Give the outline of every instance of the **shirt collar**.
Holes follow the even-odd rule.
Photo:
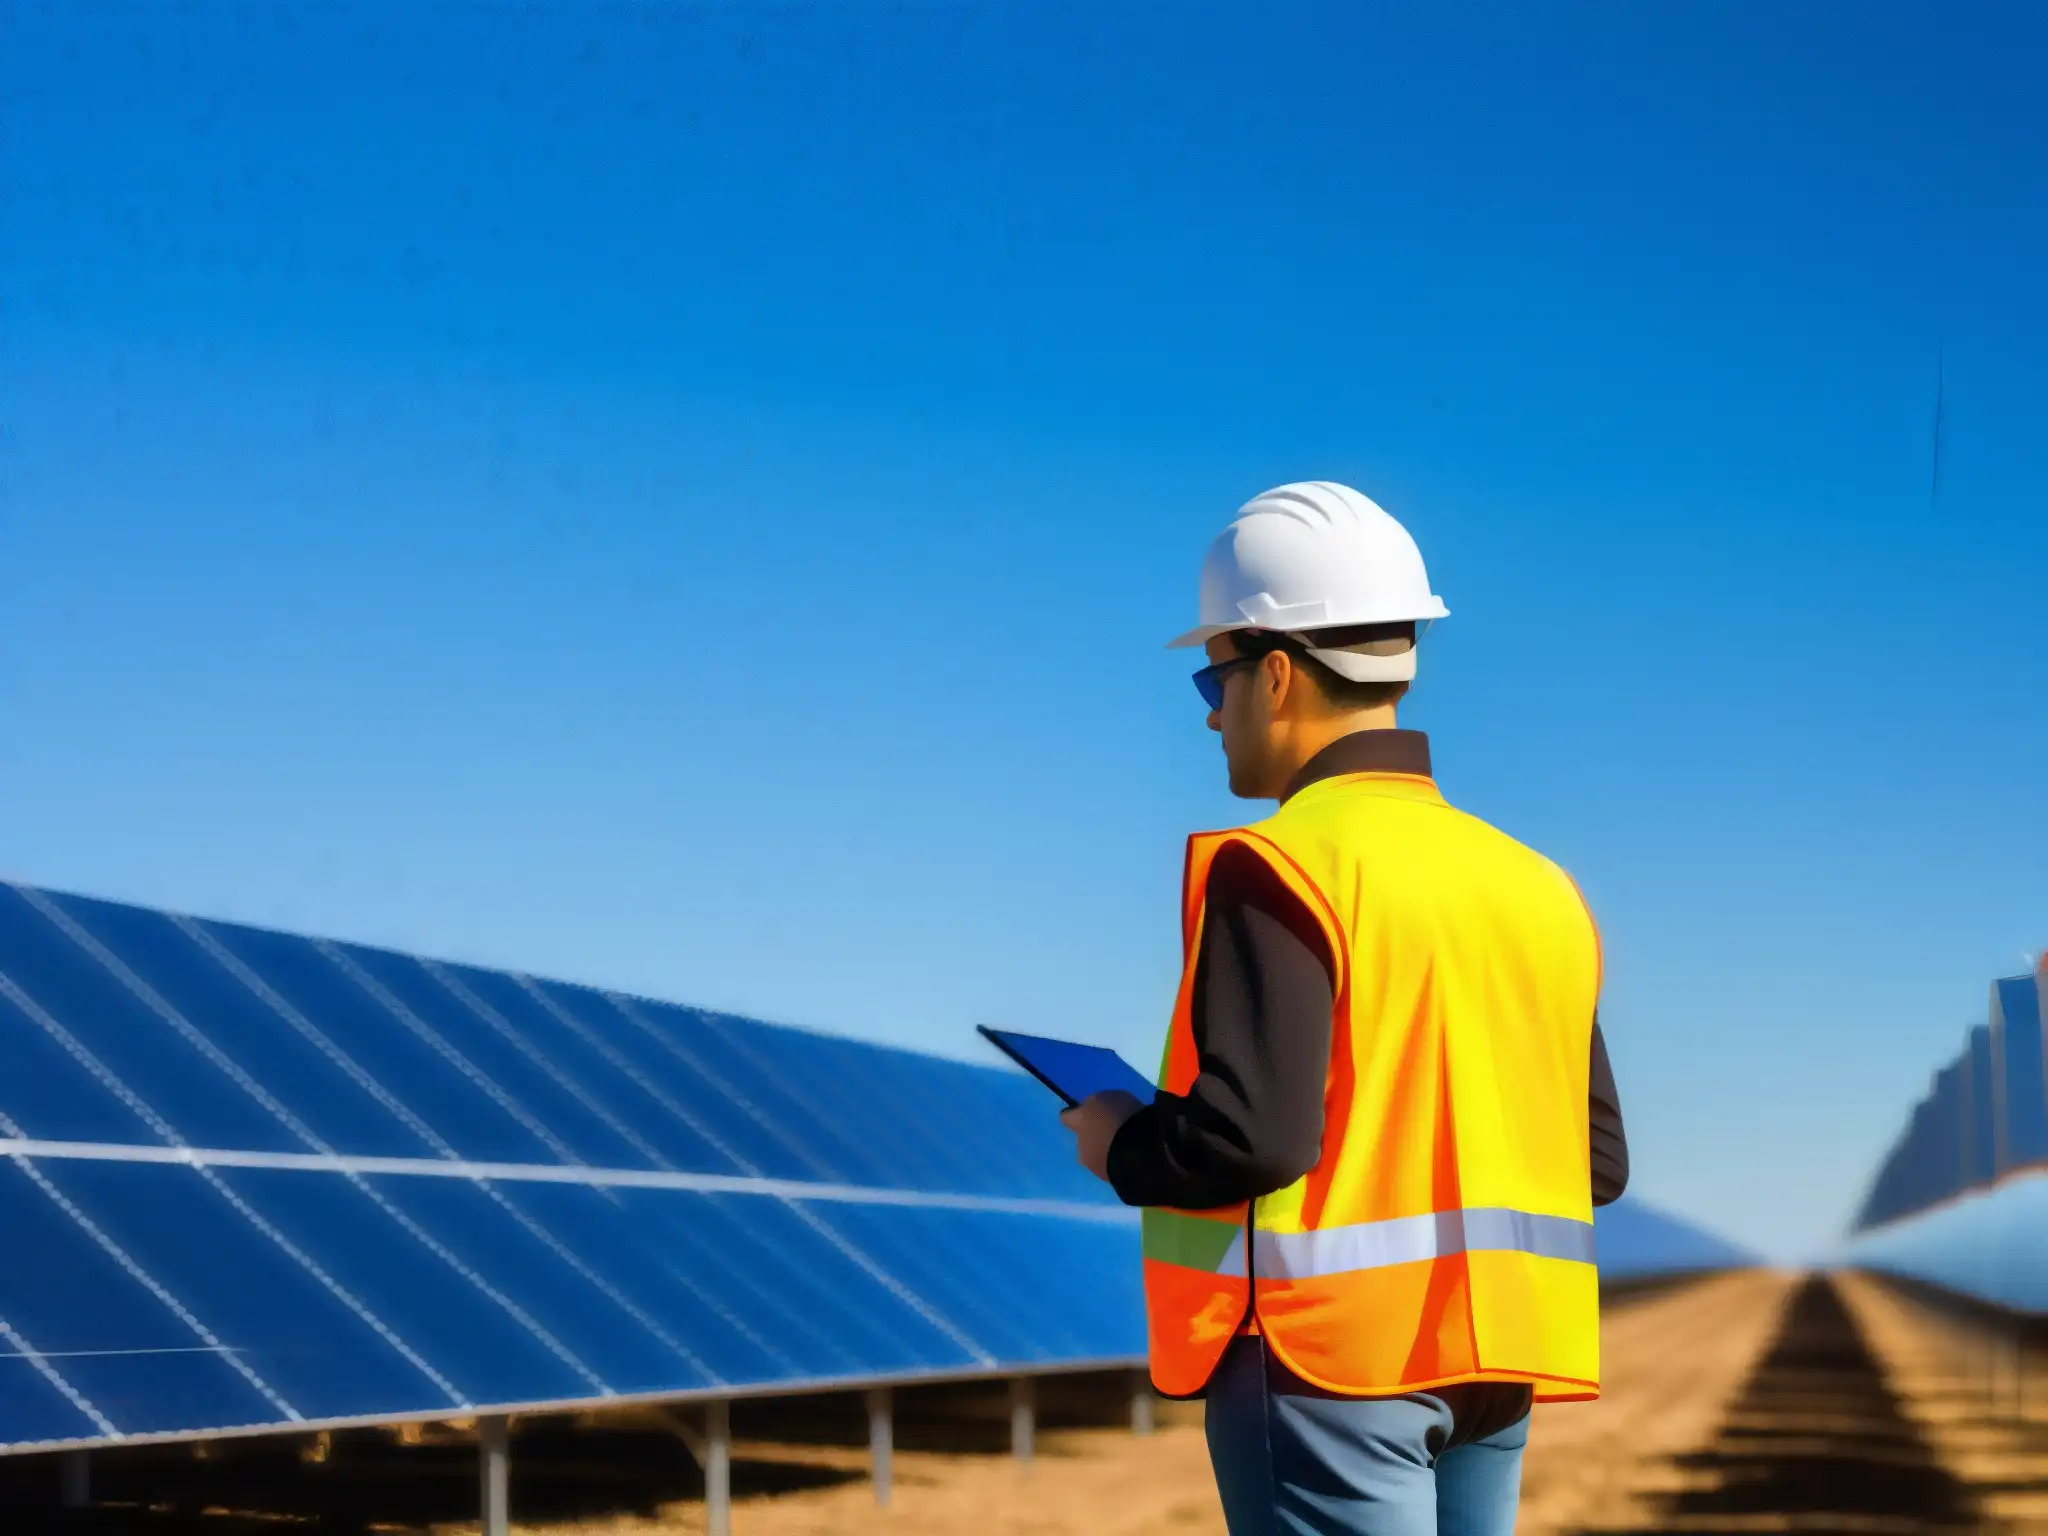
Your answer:
[[[1357,731],[1331,742],[1305,763],[1285,788],[1281,804],[1316,782],[1344,775],[1374,772],[1433,777],[1427,733],[1409,729],[1390,728]]]

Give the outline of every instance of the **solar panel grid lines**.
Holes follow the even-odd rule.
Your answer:
[[[4,1319],[0,1317],[0,1337],[13,1349],[15,1357],[27,1361],[38,1374],[60,1394],[108,1440],[122,1439],[121,1431],[87,1399],[51,1364],[48,1356],[37,1350]]]
[[[979,1196],[846,1185],[811,1184],[766,1178],[548,1164],[510,1164],[337,1154],[247,1151],[179,1145],[156,1146],[43,1140],[0,1133],[0,1155],[44,1160],[149,1163],[186,1167],[202,1166],[455,1179],[491,1183],[569,1184],[592,1189],[665,1189],[706,1193],[759,1195],[829,1205],[870,1205],[1058,1217],[1082,1222],[1133,1225],[1138,1213],[1121,1207],[1028,1197]]]
[[[528,1128],[568,1166],[587,1166],[584,1160],[551,1132],[521,1104],[366,971],[339,946],[328,940],[313,940],[313,947],[351,978],[384,1009],[439,1053],[517,1120]],[[597,1291],[646,1330],[665,1347],[707,1380],[718,1379],[697,1355],[603,1277],[486,1178],[472,1174],[478,1187]],[[448,1160],[458,1160],[461,1154],[423,1124],[422,1131]],[[562,1357],[581,1373],[588,1370],[566,1350]],[[588,1377],[607,1396],[616,1394],[592,1373]],[[538,1324],[530,1323],[539,1337],[548,1337]],[[517,1034],[505,1028],[508,1038]]]
[[[849,1144],[858,1157],[904,1166],[916,1166],[919,1157],[906,1140],[906,1133],[923,1124],[922,1116],[934,1112],[937,1106],[923,1103],[890,1105],[897,1112],[881,1115],[864,1141]],[[874,1103],[876,1086],[865,1073],[840,1073],[835,1082],[842,1100],[857,1109]],[[830,1124],[830,1114],[820,1095],[813,1095],[797,1082],[785,1080],[784,1090],[792,1104],[816,1124]],[[719,1036],[733,1054],[757,1072],[766,1073],[770,1070],[743,1041],[720,1029],[715,1016],[703,1015],[707,1033]]]
[[[530,1333],[546,1349],[605,1398],[616,1394],[601,1376],[528,1311],[360,1176],[351,1172],[341,1175],[368,1196],[410,1235]]]
[[[350,957],[341,947],[323,938],[310,941],[314,950],[325,957],[374,999],[383,1009],[454,1067],[565,1164],[579,1164],[585,1162],[523,1104],[424,1021]]]
[[[170,921],[263,1004],[285,1022],[390,1115],[436,1152],[452,1161],[460,1160],[460,1154],[399,1098],[360,1065],[286,999],[276,993],[261,978],[200,924],[185,916],[172,916]]]
[[[453,1405],[468,1407],[467,1400],[400,1337],[352,1296],[206,1168],[195,1170],[255,1227],[301,1265],[450,1397]],[[182,1148],[188,1145],[180,1134],[125,1083],[5,974],[0,972],[0,993],[54,1038],[168,1144]],[[116,1261],[181,1316],[190,1317],[181,1304],[106,1238],[52,1183],[24,1159],[16,1157],[16,1164],[96,1241],[116,1257]],[[11,1118],[0,1116],[0,1126],[11,1136],[18,1136],[20,1128]]]
[[[692,1369],[709,1381],[718,1379],[697,1354],[671,1335],[669,1331],[540,1224],[534,1221],[489,1181],[477,1180],[477,1186],[608,1300]]]
[[[25,1158],[17,1160],[22,1173],[135,1281],[143,1286],[202,1342],[205,1351],[217,1354],[288,1421],[299,1422],[304,1416],[248,1365],[169,1290],[116,1243],[51,1181],[42,1170]]]
[[[974,1106],[963,1098],[934,1089],[918,1094],[914,1115],[876,1113],[877,1129],[894,1138],[900,1148],[907,1136],[913,1145],[907,1149],[924,1167],[942,1167],[960,1146],[974,1146],[984,1159],[977,1167],[982,1180],[990,1182],[1029,1176],[1034,1170],[1020,1163],[1017,1143],[1002,1135],[990,1135],[991,1128],[972,1119]],[[891,1097],[874,1078],[869,1061],[852,1053],[846,1063],[855,1079],[851,1086],[863,1104],[876,1109],[889,1104]],[[751,1054],[745,1041],[734,1039],[735,1050]]]
[[[450,967],[422,958],[420,966],[465,1007],[548,1074],[614,1134],[657,1168],[673,1168],[658,1148],[638,1135],[626,1122],[618,1117],[598,1096],[548,1058],[497,1011],[463,983]]]
[[[309,1274],[313,1279],[442,1392],[451,1406],[465,1409],[474,1406],[461,1390],[388,1324],[335,1279],[321,1265],[246,1202],[231,1186],[201,1167],[196,1170],[212,1191],[221,1196],[250,1226]]]
[[[0,1087],[0,1231],[36,1234],[37,1266],[0,1266],[0,1450],[630,1401],[658,1401],[1135,1363],[1144,1355],[1133,1218],[1075,1168],[1042,1094],[1013,1075],[543,979],[0,884],[0,1045],[19,1068]]]
[[[699,1057],[649,1021],[630,999],[616,993],[603,993],[604,998],[621,1016],[655,1041],[689,1072],[708,1085],[772,1137],[820,1174],[829,1176],[831,1169],[785,1130],[763,1114],[718,1074],[707,1067]],[[759,1174],[761,1170],[738,1151],[719,1143],[721,1150],[749,1174]]]
[[[323,1055],[419,1138],[454,1161],[463,1156],[396,1092],[388,1087],[269,984],[224,941],[196,920],[180,919],[177,924],[270,1008],[284,1018]],[[409,1029],[412,1036],[483,1091],[540,1143],[565,1161],[576,1161],[535,1117],[524,1113],[514,1100],[442,1038],[384,992],[381,998],[391,1019]],[[369,979],[335,947],[316,940],[308,948],[360,985]],[[381,989],[364,985],[363,991],[378,1000]]]
[[[540,982],[529,976],[515,974],[510,978],[551,1015],[674,1119],[689,1128],[704,1144],[716,1150],[721,1158],[736,1169],[743,1167],[746,1161],[723,1144],[719,1136],[692,1111],[553,996]],[[674,1166],[664,1157],[659,1166]]]
[[[992,1368],[997,1358],[941,1311],[911,1290],[825,1219],[802,1203],[791,1199],[788,1206],[797,1217],[962,1348],[975,1359]],[[615,994],[605,994],[622,1015],[657,1038],[688,1067],[767,1130],[785,1140],[778,1128],[722,1078],[706,1069],[691,1053],[654,1028],[630,1000]]]
[[[185,1038],[242,1091],[309,1145],[320,1145],[318,1139],[212,1041],[96,939],[40,892],[24,888],[21,893],[34,909],[100,965],[146,1007]]]
[[[225,1052],[84,929],[40,892],[23,892],[31,904],[61,932],[97,961],[148,1009],[187,1040],[239,1088],[307,1146],[322,1154],[334,1150],[249,1075]],[[474,1286],[487,1299],[499,1307],[602,1396],[614,1395],[608,1384],[556,1336],[479,1272],[352,1170],[341,1171],[420,1244]],[[535,1224],[527,1223],[537,1235],[556,1247],[564,1258],[581,1267],[579,1262]],[[313,949],[334,958],[326,946],[315,940]],[[524,1223],[516,1209],[500,1197],[500,1201]],[[295,1420],[301,1416],[288,1409],[287,1417]],[[429,1141],[440,1141],[427,1130]],[[257,1384],[268,1397],[269,1388]]]
[[[798,1200],[789,1199],[789,1208],[797,1217],[977,1360],[992,1367],[997,1361],[978,1342],[927,1301],[909,1289],[827,1221]],[[606,996],[620,1014],[656,1039],[685,1066],[772,1135],[803,1155],[802,1150],[772,1121],[693,1054],[653,1025],[628,998],[607,992]],[[751,1173],[759,1172],[751,1163],[733,1151],[733,1158]],[[825,1166],[812,1160],[822,1173]]]
[[[135,1094],[68,1030],[43,1009],[4,972],[0,970],[0,994],[37,1025],[168,1144],[181,1145],[182,1138]]]

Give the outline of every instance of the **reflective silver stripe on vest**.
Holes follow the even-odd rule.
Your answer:
[[[1374,1269],[1472,1251],[1507,1251],[1591,1264],[1595,1261],[1594,1228],[1589,1222],[1504,1208],[1478,1208],[1425,1214],[1298,1233],[1256,1231],[1254,1272],[1259,1279],[1299,1279]],[[1236,1246],[1222,1272],[1243,1276],[1243,1246]]]

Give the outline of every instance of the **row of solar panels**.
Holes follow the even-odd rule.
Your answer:
[[[1859,1267],[1925,1282],[2018,1313],[2048,1316],[2048,1176],[2027,1172],[1910,1216],[1854,1234],[1846,1246],[1843,1260]]]
[[[523,976],[0,883],[0,1451],[648,1400],[677,1400],[1140,1364],[1145,1349],[1136,1217],[1076,1166],[1048,1094],[1024,1075]],[[1654,1210],[1627,1202],[1599,1213],[1604,1278],[1721,1267],[1745,1256]]]
[[[1986,1189],[2017,1171],[2048,1164],[2048,1053],[2044,1053],[2044,993],[2048,993],[2048,957],[2039,974],[1998,979],[1992,984],[1988,1022],[1969,1031],[1959,1055],[1935,1074],[1930,1088],[1881,1166],[1853,1226],[1860,1233],[1928,1210],[1970,1191]]]
[[[460,1415],[476,1410],[741,1394],[1139,1362],[1143,1341],[1134,1219],[1076,1165],[1045,1091],[1020,1075],[568,985],[3,884],[0,891],[0,1449]]]

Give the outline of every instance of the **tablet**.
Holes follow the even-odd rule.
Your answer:
[[[1063,1041],[976,1026],[989,1041],[1072,1106],[1099,1092],[1125,1090],[1144,1104],[1153,1101],[1156,1087],[1113,1051],[1103,1047]]]

